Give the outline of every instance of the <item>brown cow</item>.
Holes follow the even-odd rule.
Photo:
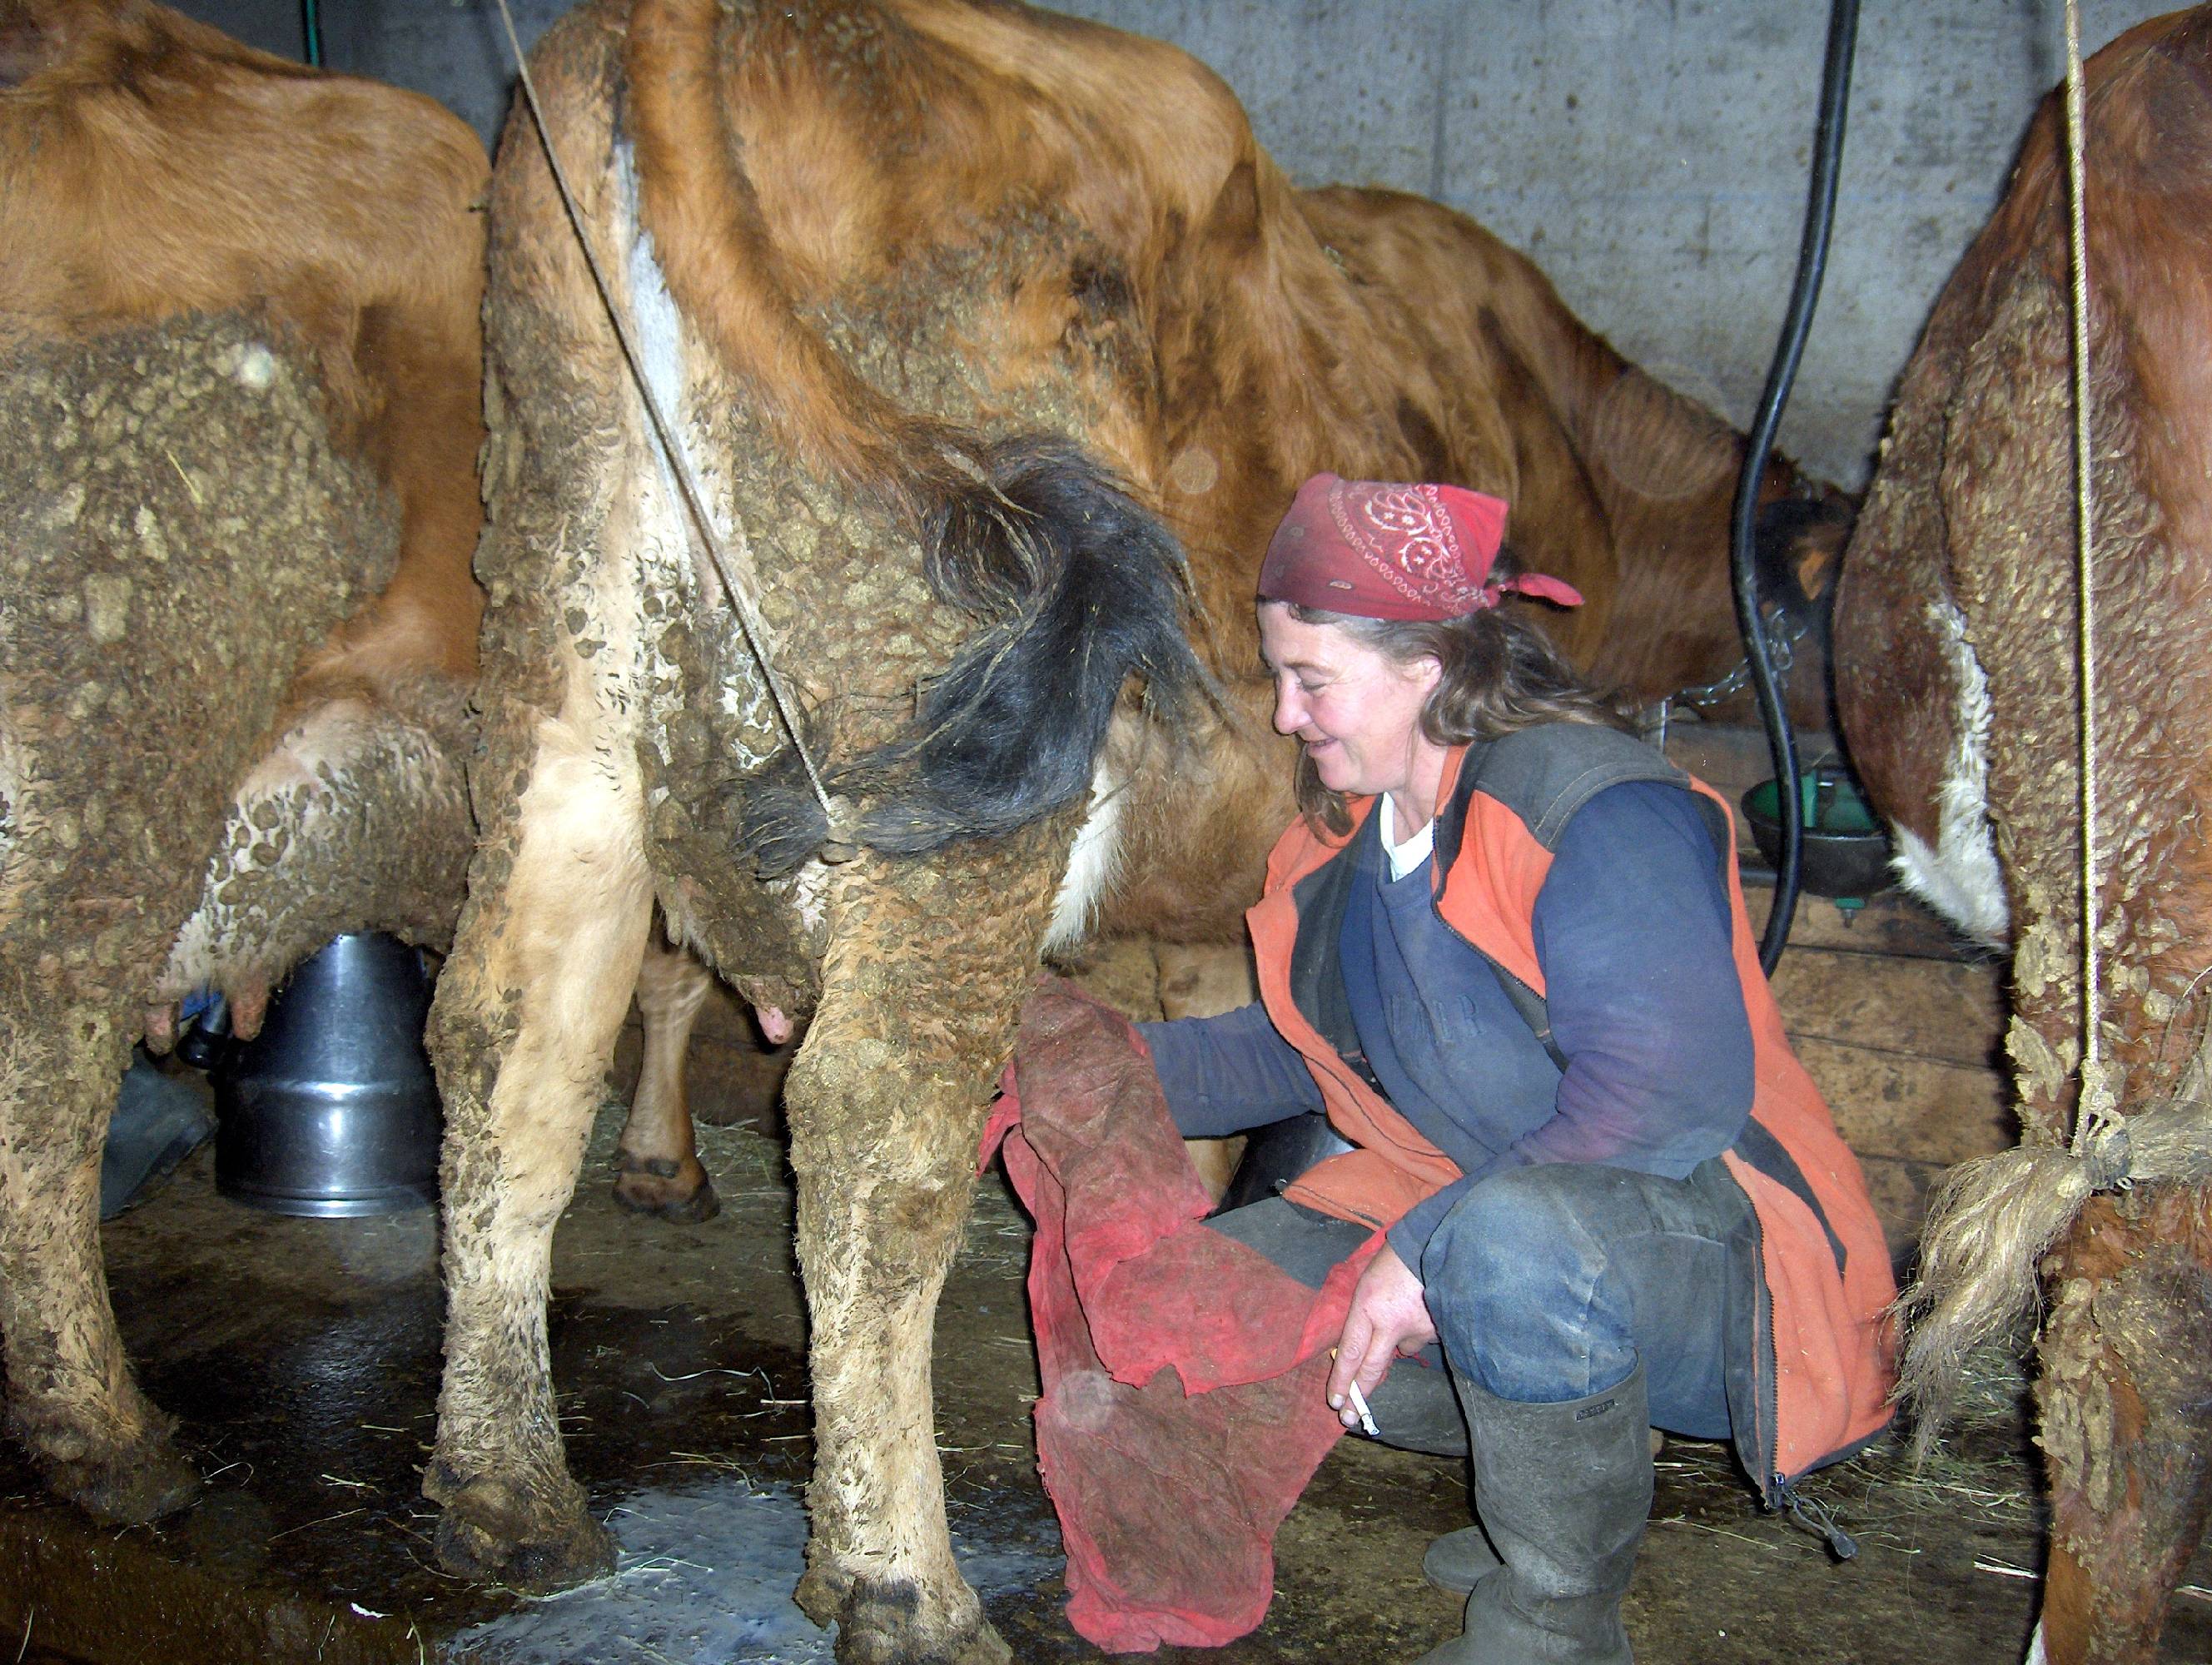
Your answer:
[[[2100,1042],[2126,1134],[2073,1145],[2083,1055],[2075,502],[2067,191],[2057,96],[2035,117],[2008,195],[1949,281],[1902,380],[1885,456],[1845,561],[1837,597],[1838,707],[1862,777],[1898,828],[1906,880],[1980,937],[2013,947],[2013,1061],[2023,1148],[1969,1167],[1928,1229],[1905,1382],[1936,1420],[1969,1342],[2007,1332],[2011,1291],[2048,1291],[2036,1349],[2052,1526],[2037,1655],[2058,1665],[2153,1659],[2169,1597],[2212,1509],[2212,1233],[2202,1181],[2212,1173],[2205,1036],[2212,1007],[2212,866],[2201,823],[2212,803],[2212,393],[2204,346],[2212,325],[2212,7],[2142,24],[2088,64],[2086,153],[2094,471],[2102,984]]]
[[[427,99],[271,58],[144,0],[0,0],[0,1298],[12,1423],[55,1489],[106,1519],[145,1520],[188,1500],[198,1480],[131,1376],[103,1285],[95,1219],[102,1133],[133,1039],[167,1040],[179,997],[212,984],[250,1033],[273,981],[334,933],[376,927],[439,941],[457,912],[471,836],[461,773],[480,600],[468,568],[477,531],[483,151],[468,130]]]
[[[556,25],[532,55],[548,122],[645,378],[667,406],[722,554],[688,517],[526,116],[511,121],[493,188],[483,763],[471,781],[484,836],[431,1026],[447,1104],[447,1367],[428,1493],[446,1504],[439,1551],[452,1567],[544,1588],[605,1568],[610,1545],[565,1468],[544,1341],[547,1260],[653,908],[759,1007],[812,1019],[786,1092],[811,1336],[817,1449],[804,1606],[838,1629],[844,1659],[1004,1658],[951,1560],[928,1389],[932,1312],[969,1199],[976,1133],[1041,949],[1099,925],[1185,939],[1231,934],[1289,801],[1249,621],[1265,534],[1308,473],[1455,479],[1533,505],[1515,530],[1531,562],[1589,586],[1610,632],[1620,568],[1720,564],[1726,436],[1578,331],[1528,269],[1455,217],[1406,198],[1292,192],[1218,78],[1169,46],[1018,7],[963,0],[599,0]],[[737,602],[751,605],[837,803],[817,807],[739,629]],[[1486,301],[1469,254],[1524,287],[1520,302]],[[1638,422],[1684,436],[1642,453],[1607,447]]]
[[[1361,313],[1363,343],[1389,366],[1412,471],[1425,477],[1462,478],[1479,465],[1514,501],[1513,546],[1530,568],[1565,575],[1588,598],[1585,607],[1543,620],[1593,679],[1638,705],[1719,682],[1741,661],[1725,552],[1729,513],[1745,445],[1723,422],[1630,364],[1574,316],[1536,266],[1461,214],[1402,192],[1338,187],[1298,192],[1294,201]],[[1170,1015],[1215,1012],[1233,987],[1252,1000],[1242,910],[1256,899],[1264,855],[1291,815],[1288,747],[1266,731],[1267,704],[1241,597],[1226,586],[1211,598],[1210,613],[1233,624],[1217,646],[1217,668],[1248,692],[1243,708],[1259,744],[1218,752],[1216,767],[1235,771],[1207,795],[1204,818],[1171,795],[1152,798],[1150,823],[1133,826],[1089,920],[1056,923],[1054,947],[1069,949],[1088,932],[1221,951],[1178,962],[1207,978],[1206,999],[1170,1000]],[[1853,505],[1777,459],[1764,480],[1758,545],[1763,592],[1781,600],[1787,627],[1803,631],[1786,686],[1796,721],[1827,726],[1825,599]],[[618,1194],[629,1205],[680,1215],[704,1182],[681,1096],[682,1030],[648,1025],[648,1082],[624,1131]],[[1279,504],[1224,522],[1212,494],[1221,465],[1200,438],[1170,464],[1163,511],[1194,550],[1217,552],[1207,569],[1248,578]],[[1705,700],[1704,714],[1722,720],[1747,719],[1750,696],[1740,692]],[[672,962],[657,974],[672,987],[690,979],[694,1006],[705,992],[704,972]]]
[[[1460,433],[1486,421],[1503,425],[1516,487],[1511,544],[1533,570],[1568,572],[1588,605],[1544,620],[1591,679],[1639,704],[1716,681],[1741,659],[1724,550],[1729,513],[1746,446],[1721,420],[1631,364],[1574,315],[1534,264],[1466,217],[1425,199],[1390,191],[1336,187],[1299,193],[1304,216],[1371,312],[1415,408]],[[1763,593],[1794,628],[1809,630],[1787,685],[1799,724],[1826,727],[1826,669],[1819,609],[1850,524],[1851,500],[1776,461],[1764,477],[1755,530]],[[1694,701],[1709,716],[1754,721],[1748,695]],[[1440,468],[1452,459],[1440,447],[1424,459]]]
[[[483,154],[469,132],[428,100],[253,52],[171,11],[133,0],[0,0],[0,222],[37,232],[0,241],[0,410],[11,468],[0,490],[0,1138],[21,1153],[0,1178],[0,1265],[14,1419],[58,1491],[109,1518],[143,1519],[185,1501],[195,1486],[122,1361],[88,1225],[115,1067],[136,1036],[166,1048],[181,994],[213,984],[249,1037],[283,972],[334,933],[380,925],[426,942],[450,938],[471,833],[460,777],[481,604],[469,567],[479,525]],[[649,1066],[635,1101],[641,1127],[680,1124],[684,1140],[633,1164],[622,1185],[631,1205],[699,1218],[715,1206],[690,1145],[678,1077]],[[649,956],[639,984],[651,1066],[680,1051],[698,1004],[690,962],[665,948]]]

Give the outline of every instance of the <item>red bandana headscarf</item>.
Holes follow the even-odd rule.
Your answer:
[[[1331,472],[1309,477],[1272,538],[1261,572],[1257,593],[1262,599],[1293,602],[1328,611],[1395,621],[1449,619],[1495,605],[1510,592],[1570,606],[1582,605],[1580,593],[1558,579],[1531,574],[1493,578],[1492,569],[1502,543],[1509,505],[1500,499],[1447,484],[1348,482]]]

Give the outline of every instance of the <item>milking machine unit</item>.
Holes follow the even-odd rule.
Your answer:
[[[1797,370],[1823,276],[1832,224],[1858,12],[1857,0],[1832,0],[1808,204],[1796,275],[1787,313],[1753,427],[1733,505],[1731,525],[1731,575],[1737,617],[1751,678],[1774,767],[1780,832],[1773,902],[1759,951],[1762,968],[1771,974],[1789,937],[1799,890],[1805,823],[1796,744],[1761,618],[1753,561],[1753,530],[1759,493],[1783,410]]]
[[[386,933],[342,935],[302,963],[271,1000],[258,1034],[246,1042],[231,1038],[220,1012],[203,1018],[179,1045],[181,1056],[210,1073],[217,1115],[215,1165],[217,1190],[236,1201],[275,1212],[326,1218],[358,1217],[428,1206],[435,1202],[442,1110],[423,1040],[432,988],[419,952]]]

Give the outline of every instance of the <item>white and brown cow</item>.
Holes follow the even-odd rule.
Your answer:
[[[951,1560],[928,1387],[932,1312],[969,1196],[975,1136],[1041,949],[1097,925],[1182,939],[1232,933],[1289,799],[1249,622],[1254,574],[1268,531],[1307,473],[1461,480],[1515,500],[1518,546],[1592,595],[1586,659],[1637,623],[1610,601],[1652,562],[1718,586],[1735,440],[1582,332],[1532,270],[1458,217],[1401,197],[1291,191],[1218,78],[1170,47],[1013,5],[956,0],[599,0],[556,24],[532,60],[583,225],[702,490],[734,598],[686,512],[526,117],[517,112],[494,173],[483,761],[471,779],[484,836],[431,1027],[447,1105],[448,1362],[428,1492],[447,1505],[439,1544],[448,1565],[543,1588],[605,1567],[610,1545],[564,1466],[544,1337],[548,1260],[656,900],[672,928],[759,1007],[812,1018],[787,1091],[817,1415],[809,1566],[799,1595],[854,1661],[1005,1657]],[[835,823],[814,804],[738,624],[737,600],[751,605],[837,804]],[[1720,609],[1693,674],[1726,668]]]
[[[0,1297],[11,1424],[56,1490],[106,1519],[147,1520],[190,1499],[198,1480],[131,1378],[106,1295],[95,1220],[103,1131],[134,1039],[172,1039],[176,1001],[202,985],[222,989],[250,1034],[274,981],[336,933],[379,927],[441,941],[457,913],[471,842],[462,769],[480,603],[469,568],[478,526],[483,148],[429,100],[269,58],[146,0],[0,0]]]
[[[2005,1330],[2008,1291],[2042,1286],[2048,1298],[2035,1348],[2052,1523],[2038,1650],[2055,1665],[2152,1660],[2169,1598],[2212,1508],[2212,1230],[2203,1181],[2212,1170],[2206,1031],[2212,1012],[2212,7],[2143,23],[2088,64],[2087,179],[2099,797],[2101,1042],[2126,1129],[2070,1157],[2083,1055],[2078,661],[2069,278],[2063,129],[2056,94],[2033,122],[2009,191],[1947,285],[1901,383],[1884,457],[1843,566],[1836,606],[1838,706],[1859,773],[1898,829],[1905,879],[1978,937],[2013,951],[2011,1053],[2023,1148],[1970,1167],[1929,1227],[1905,1383],[1938,1417],[1967,1343]]]

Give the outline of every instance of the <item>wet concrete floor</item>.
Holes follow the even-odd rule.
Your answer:
[[[294,1219],[250,1211],[216,1195],[207,1153],[104,1233],[116,1303],[131,1354],[209,1483],[198,1507],[157,1527],[104,1530],[41,1497],[19,1455],[0,1447],[0,1657],[118,1665],[125,1662],[653,1662],[827,1661],[832,1644],[790,1605],[805,1540],[799,1498],[811,1458],[801,1312],[788,1238],[792,1193],[769,1098],[773,1061],[711,1027],[694,1060],[703,1153],[725,1206],[714,1221],[681,1226],[621,1213],[608,1192],[618,1109],[601,1115],[584,1184],[556,1238],[552,1340],[571,1465],[625,1549],[615,1577],[548,1601],[477,1588],[441,1573],[430,1553],[435,1510],[420,1496],[440,1367],[434,1221],[428,1212],[353,1222]],[[1759,1509],[1722,1447],[1677,1442],[1661,1457],[1658,1498],[1626,1613],[1639,1659],[1681,1665],[1752,1661],[2014,1660],[2033,1624],[2039,1539],[2032,1457],[2000,1370],[1955,1455],[1920,1474],[1884,1449],[1808,1482],[1859,1540],[1857,1559],[1838,1565],[1815,1538]],[[1065,1625],[1058,1534],[1035,1472],[1028,1413],[1037,1385],[1024,1303],[1027,1224],[996,1176],[987,1178],[939,1317],[937,1398],[950,1507],[969,1576],[1019,1661],[1097,1658]],[[1238,1664],[1408,1660],[1457,1631],[1458,1601],[1422,1583],[1418,1560],[1427,1539],[1466,1521],[1463,1465],[1346,1440],[1331,1455],[1279,1534],[1276,1602],[1257,1632],[1210,1656],[1169,1648],[1161,1656]],[[2164,1657],[2212,1660],[2212,1601],[2199,1587],[2176,1598]],[[2189,1582],[2212,1586],[2203,1556]]]

